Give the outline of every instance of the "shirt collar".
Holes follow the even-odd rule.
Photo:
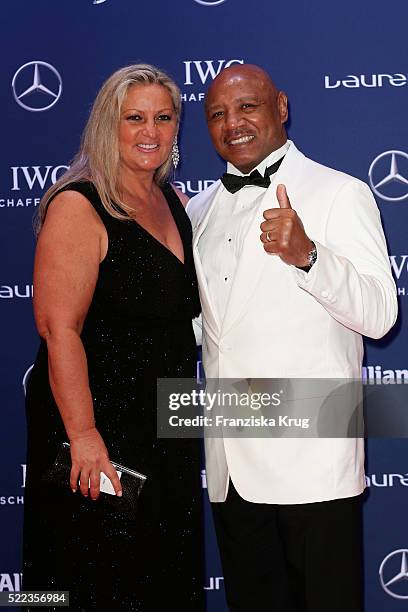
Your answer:
[[[292,141],[288,139],[283,146],[278,149],[274,151],[251,171],[258,170],[263,177],[266,169],[280,159],[286,154],[292,143]],[[248,176],[249,173],[245,174],[240,171],[234,166],[229,162],[227,164],[227,172],[233,174],[240,176]]]

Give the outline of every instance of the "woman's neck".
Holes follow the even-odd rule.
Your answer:
[[[133,208],[137,208],[141,205],[145,206],[152,202],[157,195],[158,187],[154,180],[154,172],[145,172],[135,173],[124,169],[121,173],[121,184],[123,201],[129,206]]]

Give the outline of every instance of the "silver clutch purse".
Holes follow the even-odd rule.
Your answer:
[[[97,501],[92,503],[98,503],[105,506],[111,510],[119,512],[135,513],[137,509],[138,498],[145,483],[147,478],[145,475],[112,461],[111,462],[119,476],[122,488],[122,497],[118,497],[114,492],[113,488],[108,477],[101,472],[101,492]],[[71,462],[70,447],[69,443],[64,442],[61,446],[54,462],[44,475],[43,480],[46,484],[62,487],[69,487],[70,472],[72,466]]]

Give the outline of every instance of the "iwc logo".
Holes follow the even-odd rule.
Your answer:
[[[387,594],[396,599],[408,599],[408,549],[399,549],[387,555],[381,564],[379,570],[379,578],[382,587]]]
[[[62,92],[62,80],[60,74],[51,64],[41,61],[32,61],[21,66],[14,75],[12,82],[12,89],[15,101],[24,109],[33,112],[37,112],[46,111],[56,104],[60,97]]]
[[[408,158],[408,153],[398,150],[389,150],[377,156],[371,164],[368,173],[371,187],[376,195],[382,199],[389,202],[396,202],[404,200],[408,197]]]
[[[187,60],[183,61],[184,67],[184,85],[193,88],[187,90],[180,95],[183,102],[199,102],[204,100],[205,95],[204,91],[195,89],[206,85],[216,78],[222,70],[236,64],[244,64],[244,59],[221,59],[215,60]]]

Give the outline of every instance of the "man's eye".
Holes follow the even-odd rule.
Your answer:
[[[242,104],[242,108],[245,109],[255,108],[255,105],[250,103],[244,103],[246,104]]]
[[[223,111],[218,111],[214,112],[211,116],[211,119],[216,119],[222,116],[223,115]]]

